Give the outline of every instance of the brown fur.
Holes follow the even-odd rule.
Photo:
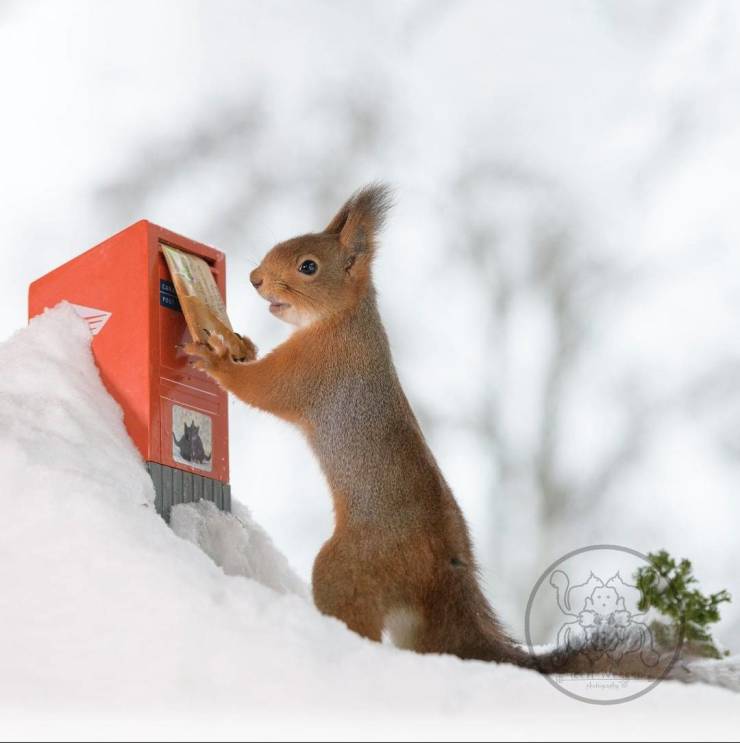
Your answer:
[[[208,347],[192,343],[186,350],[200,358],[196,363],[242,401],[292,422],[304,432],[326,475],[334,502],[336,529],[315,560],[313,579],[314,602],[322,612],[342,620],[354,631],[378,642],[387,626],[395,622],[400,645],[424,653],[448,653],[467,658],[510,662],[547,671],[578,670],[578,663],[553,665],[550,656],[534,659],[517,647],[505,634],[480,589],[467,524],[426,442],[397,377],[386,336],[378,311],[370,272],[378,234],[390,204],[389,191],[381,185],[371,185],[354,194],[322,232],[300,236],[274,246],[250,278],[275,315],[300,326],[287,341],[257,361],[253,352],[246,363],[234,363],[224,344],[215,339]],[[318,273],[309,277],[297,270],[308,259],[318,263]]]

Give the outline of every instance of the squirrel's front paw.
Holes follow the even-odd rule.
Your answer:
[[[183,349],[185,353],[196,358],[190,363],[193,367],[206,372],[211,372],[223,368],[224,365],[230,362],[229,353],[229,349],[221,336],[205,331],[208,337],[207,342],[192,342],[184,345]]]
[[[238,354],[232,353],[232,360],[237,363],[247,363],[255,360],[257,356],[257,348],[252,341],[238,333],[234,333],[240,343],[240,348]]]

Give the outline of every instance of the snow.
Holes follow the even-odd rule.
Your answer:
[[[153,491],[141,458],[124,431],[120,409],[104,390],[90,352],[88,328],[66,304],[35,319],[0,346],[0,458],[4,480],[0,493],[0,739],[41,737],[95,739],[198,737],[266,739],[294,736],[313,739],[350,737],[527,739],[532,736],[591,740],[595,725],[605,741],[640,732],[640,736],[732,738],[740,721],[739,697],[721,688],[664,683],[644,698],[613,709],[573,702],[530,671],[445,657],[424,657],[360,639],[335,620],[320,616],[307,597],[306,588],[240,502],[228,516],[206,503],[176,507],[170,529],[153,510]]]
[[[223,513],[211,502],[201,501],[196,503],[175,506],[172,512],[170,526],[177,535],[197,545],[228,575],[239,575],[251,578],[280,593],[293,593],[308,599],[309,587],[297,576],[281,553],[276,550],[269,537],[252,519],[248,509],[238,502],[233,504],[231,514]]]

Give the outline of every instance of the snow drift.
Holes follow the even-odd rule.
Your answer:
[[[423,657],[366,641],[314,610],[304,585],[239,503],[233,515],[221,514],[208,502],[175,508],[171,529],[154,513],[152,488],[141,458],[126,435],[119,408],[104,390],[90,352],[87,326],[63,305],[37,319],[0,346],[0,508],[0,732],[19,736],[85,734],[79,720],[116,720],[106,738],[138,734],[164,738],[179,734],[215,737],[350,736],[527,738],[532,735],[592,739],[595,724],[600,739],[620,738],[639,723],[641,734],[732,737],[740,720],[738,697],[722,689],[665,683],[638,701],[612,709],[580,704],[558,693],[534,672],[446,657]]]

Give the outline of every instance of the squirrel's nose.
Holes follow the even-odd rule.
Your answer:
[[[250,281],[254,288],[257,289],[262,285],[263,279],[259,276],[255,269],[250,275]]]

